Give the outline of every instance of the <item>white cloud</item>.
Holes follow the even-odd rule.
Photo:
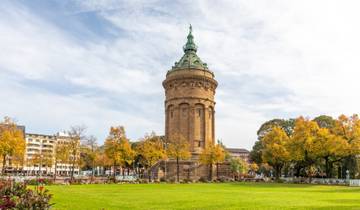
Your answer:
[[[127,127],[132,138],[138,138],[146,132],[153,130],[163,133],[163,90],[161,84],[166,72],[181,55],[181,48],[185,41],[187,23],[193,23],[195,41],[199,46],[198,54],[213,70],[219,83],[217,94],[217,137],[227,145],[250,148],[256,138],[256,131],[261,123],[272,118],[282,118],[323,114],[337,115],[357,113],[360,102],[356,91],[360,89],[359,77],[360,30],[357,26],[360,15],[357,10],[360,5],[357,1],[268,1],[264,0],[246,1],[172,1],[167,4],[157,1],[134,1],[128,2],[112,0],[102,1],[74,1],[75,5],[63,13],[70,19],[94,13],[110,25],[113,37],[99,37],[95,39],[73,37],[72,32],[57,25],[52,20],[35,12],[33,8],[24,6],[20,3],[6,2],[0,6],[0,82],[3,86],[0,96],[13,98],[6,104],[0,104],[0,109],[6,114],[14,116],[38,132],[43,128],[53,131],[63,126],[84,122],[90,126],[89,132],[97,133],[102,139],[111,123],[121,123]],[[69,85],[69,90],[63,95],[53,90],[52,83]],[[35,87],[23,82],[28,80],[39,82],[49,81],[45,86]],[[83,27],[90,31],[98,26],[89,24]],[[41,105],[33,106],[32,100],[39,101]]]

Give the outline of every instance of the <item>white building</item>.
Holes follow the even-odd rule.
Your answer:
[[[231,157],[236,158],[241,158],[247,162],[249,162],[249,158],[250,152],[248,150],[240,148],[226,148],[227,153],[228,152]]]
[[[55,135],[50,135],[36,134],[26,133],[25,136],[26,145],[25,158],[25,163],[23,168],[23,172],[29,175],[37,175],[41,173],[43,175],[53,175],[55,172],[55,156],[56,146],[60,144],[67,144],[70,140],[69,136],[64,133],[58,133]],[[64,163],[59,162],[57,165],[56,172],[57,175],[70,175],[71,171],[71,165],[68,160],[68,162]],[[79,169],[77,166],[74,170],[74,174],[79,174]],[[80,153],[79,155],[75,158],[79,158]]]

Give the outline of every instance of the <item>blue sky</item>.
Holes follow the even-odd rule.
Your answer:
[[[161,83],[174,62],[180,59],[188,30],[189,22],[193,25],[195,41],[199,47],[198,54],[215,74],[219,84],[216,95],[216,136],[228,146],[250,148],[256,139],[256,132],[261,123],[272,118],[286,118],[300,116],[312,117],[322,114],[337,116],[342,113],[350,115],[358,112],[360,105],[358,97],[360,68],[360,30],[357,22],[360,18],[356,8],[360,6],[357,1],[268,1],[264,0],[244,1],[184,1],[52,0],[3,0],[0,5],[0,99],[0,116],[12,116],[20,124],[26,125],[28,132],[51,134],[68,129],[71,125],[84,124],[88,127],[87,134],[95,135],[100,143],[104,140],[111,125],[124,125],[130,138],[136,140],[152,131],[162,135],[164,131],[164,111],[163,107],[164,93]]]

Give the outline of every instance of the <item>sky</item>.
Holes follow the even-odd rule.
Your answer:
[[[73,125],[87,125],[87,135],[95,135],[100,143],[106,138],[110,126],[124,125],[129,139],[136,140],[153,131],[160,135],[164,134],[164,91],[161,83],[165,78],[166,73],[183,54],[182,47],[185,43],[189,24],[193,25],[193,33],[199,56],[214,73],[219,84],[216,93],[216,138],[221,140],[226,146],[251,149],[257,138],[256,132],[262,123],[273,118],[292,118],[300,115],[311,118],[324,114],[336,117],[342,114],[350,115],[359,112],[360,102],[359,92],[360,88],[360,52],[359,1],[305,0],[288,1],[284,0],[219,1],[169,0],[160,1],[77,0],[2,0],[0,6],[0,117],[9,116],[26,127],[28,133],[52,134],[68,129]]]

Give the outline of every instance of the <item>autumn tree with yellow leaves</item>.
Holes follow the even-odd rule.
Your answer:
[[[105,153],[108,158],[112,161],[114,170],[113,175],[115,181],[116,171],[116,170],[118,166],[123,167],[127,164],[129,165],[133,162],[135,154],[135,151],[132,150],[131,145],[128,140],[126,136],[124,127],[122,126],[119,126],[115,127],[111,127],[110,130],[109,135],[105,141]]]
[[[278,180],[281,174],[281,170],[285,164],[286,162],[290,160],[290,154],[288,150],[289,137],[283,129],[277,126],[276,126],[263,137],[262,142],[263,149],[262,152],[262,159],[267,163],[273,167],[275,171],[275,176]]]
[[[67,164],[69,162],[69,158],[70,156],[68,152],[69,151],[68,146],[65,142],[57,142],[55,146],[54,155],[54,163],[55,167],[54,176],[54,180],[56,180],[57,174],[57,168],[59,163],[63,164]]]
[[[220,144],[216,144],[210,143],[206,145],[205,149],[201,152],[200,157],[199,159],[200,163],[208,165],[209,169],[209,176],[208,178],[210,182],[213,178],[212,174],[213,168],[214,163],[216,166],[217,178],[219,178],[219,164],[225,161],[225,151],[222,145]]]
[[[334,134],[343,139],[347,142],[348,146],[347,152],[344,158],[341,159],[338,164],[339,166],[339,170],[340,176],[344,177],[346,174],[347,169],[353,177],[357,171],[358,174],[359,170],[357,167],[359,161],[358,157],[360,154],[360,120],[358,115],[355,114],[349,117],[344,115],[340,115],[336,121],[334,126],[331,130]]]
[[[3,122],[0,123],[0,155],[2,159],[2,174],[4,174],[6,167],[6,162],[12,158],[16,161],[23,162],[24,155],[25,151],[25,139],[24,134],[22,130],[18,128],[14,121],[10,118],[9,117],[5,117]]]
[[[315,157],[319,159],[324,161],[325,169],[325,173],[327,177],[332,177],[333,175],[332,174],[333,164],[340,161],[345,157],[348,155],[349,148],[350,146],[346,140],[345,139],[330,132],[329,129],[324,128],[320,128],[317,133],[316,138],[316,140],[312,146],[312,151]]]
[[[138,144],[136,147],[136,151],[140,156],[140,161],[141,163],[145,168],[146,169],[149,181],[151,181],[152,178],[151,167],[159,161],[161,160],[165,160],[167,157],[166,151],[164,147],[164,143],[159,136],[158,136],[154,133],[149,134],[151,135],[146,135]]]
[[[317,158],[315,149],[314,145],[317,140],[317,134],[319,130],[318,124],[314,121],[309,120],[302,117],[296,118],[294,130],[292,136],[290,136],[289,141],[287,145],[288,151],[291,155],[290,160],[294,163],[297,170],[297,174],[299,174],[299,171],[302,169],[306,170],[314,164]]]
[[[97,152],[96,151],[95,160],[95,165],[100,167],[102,168],[102,172],[104,173],[106,168],[111,167],[112,163],[111,159],[109,159],[104,150],[99,148]]]
[[[77,126],[72,126],[68,132],[69,139],[66,144],[67,144],[66,149],[68,150],[69,156],[69,163],[71,164],[71,168],[70,172],[71,180],[74,180],[74,173],[75,167],[79,166],[81,161],[80,156],[81,142],[85,137],[84,132],[85,134],[86,127],[83,125],[75,125]]]
[[[177,134],[168,139],[168,142],[167,151],[166,151],[169,158],[174,158],[176,161],[176,166],[177,182],[179,182],[179,160],[186,160],[190,158],[191,156],[190,150],[189,148],[190,146],[188,142],[182,135],[178,134]]]
[[[359,171],[358,166],[360,151],[360,120],[357,114],[349,117],[342,115],[337,119],[324,115],[322,115],[311,120],[301,117],[295,119],[293,127],[288,128],[279,122],[286,122],[286,120],[282,121],[268,121],[261,128],[266,128],[264,132],[259,132],[259,140],[254,147],[252,153],[257,163],[267,163],[275,169],[276,177],[280,176],[282,168],[287,168],[291,167],[295,171],[294,175],[299,176],[325,176],[329,178],[334,176],[334,168],[338,170],[338,177],[344,177],[346,170],[350,171],[352,178]]]

